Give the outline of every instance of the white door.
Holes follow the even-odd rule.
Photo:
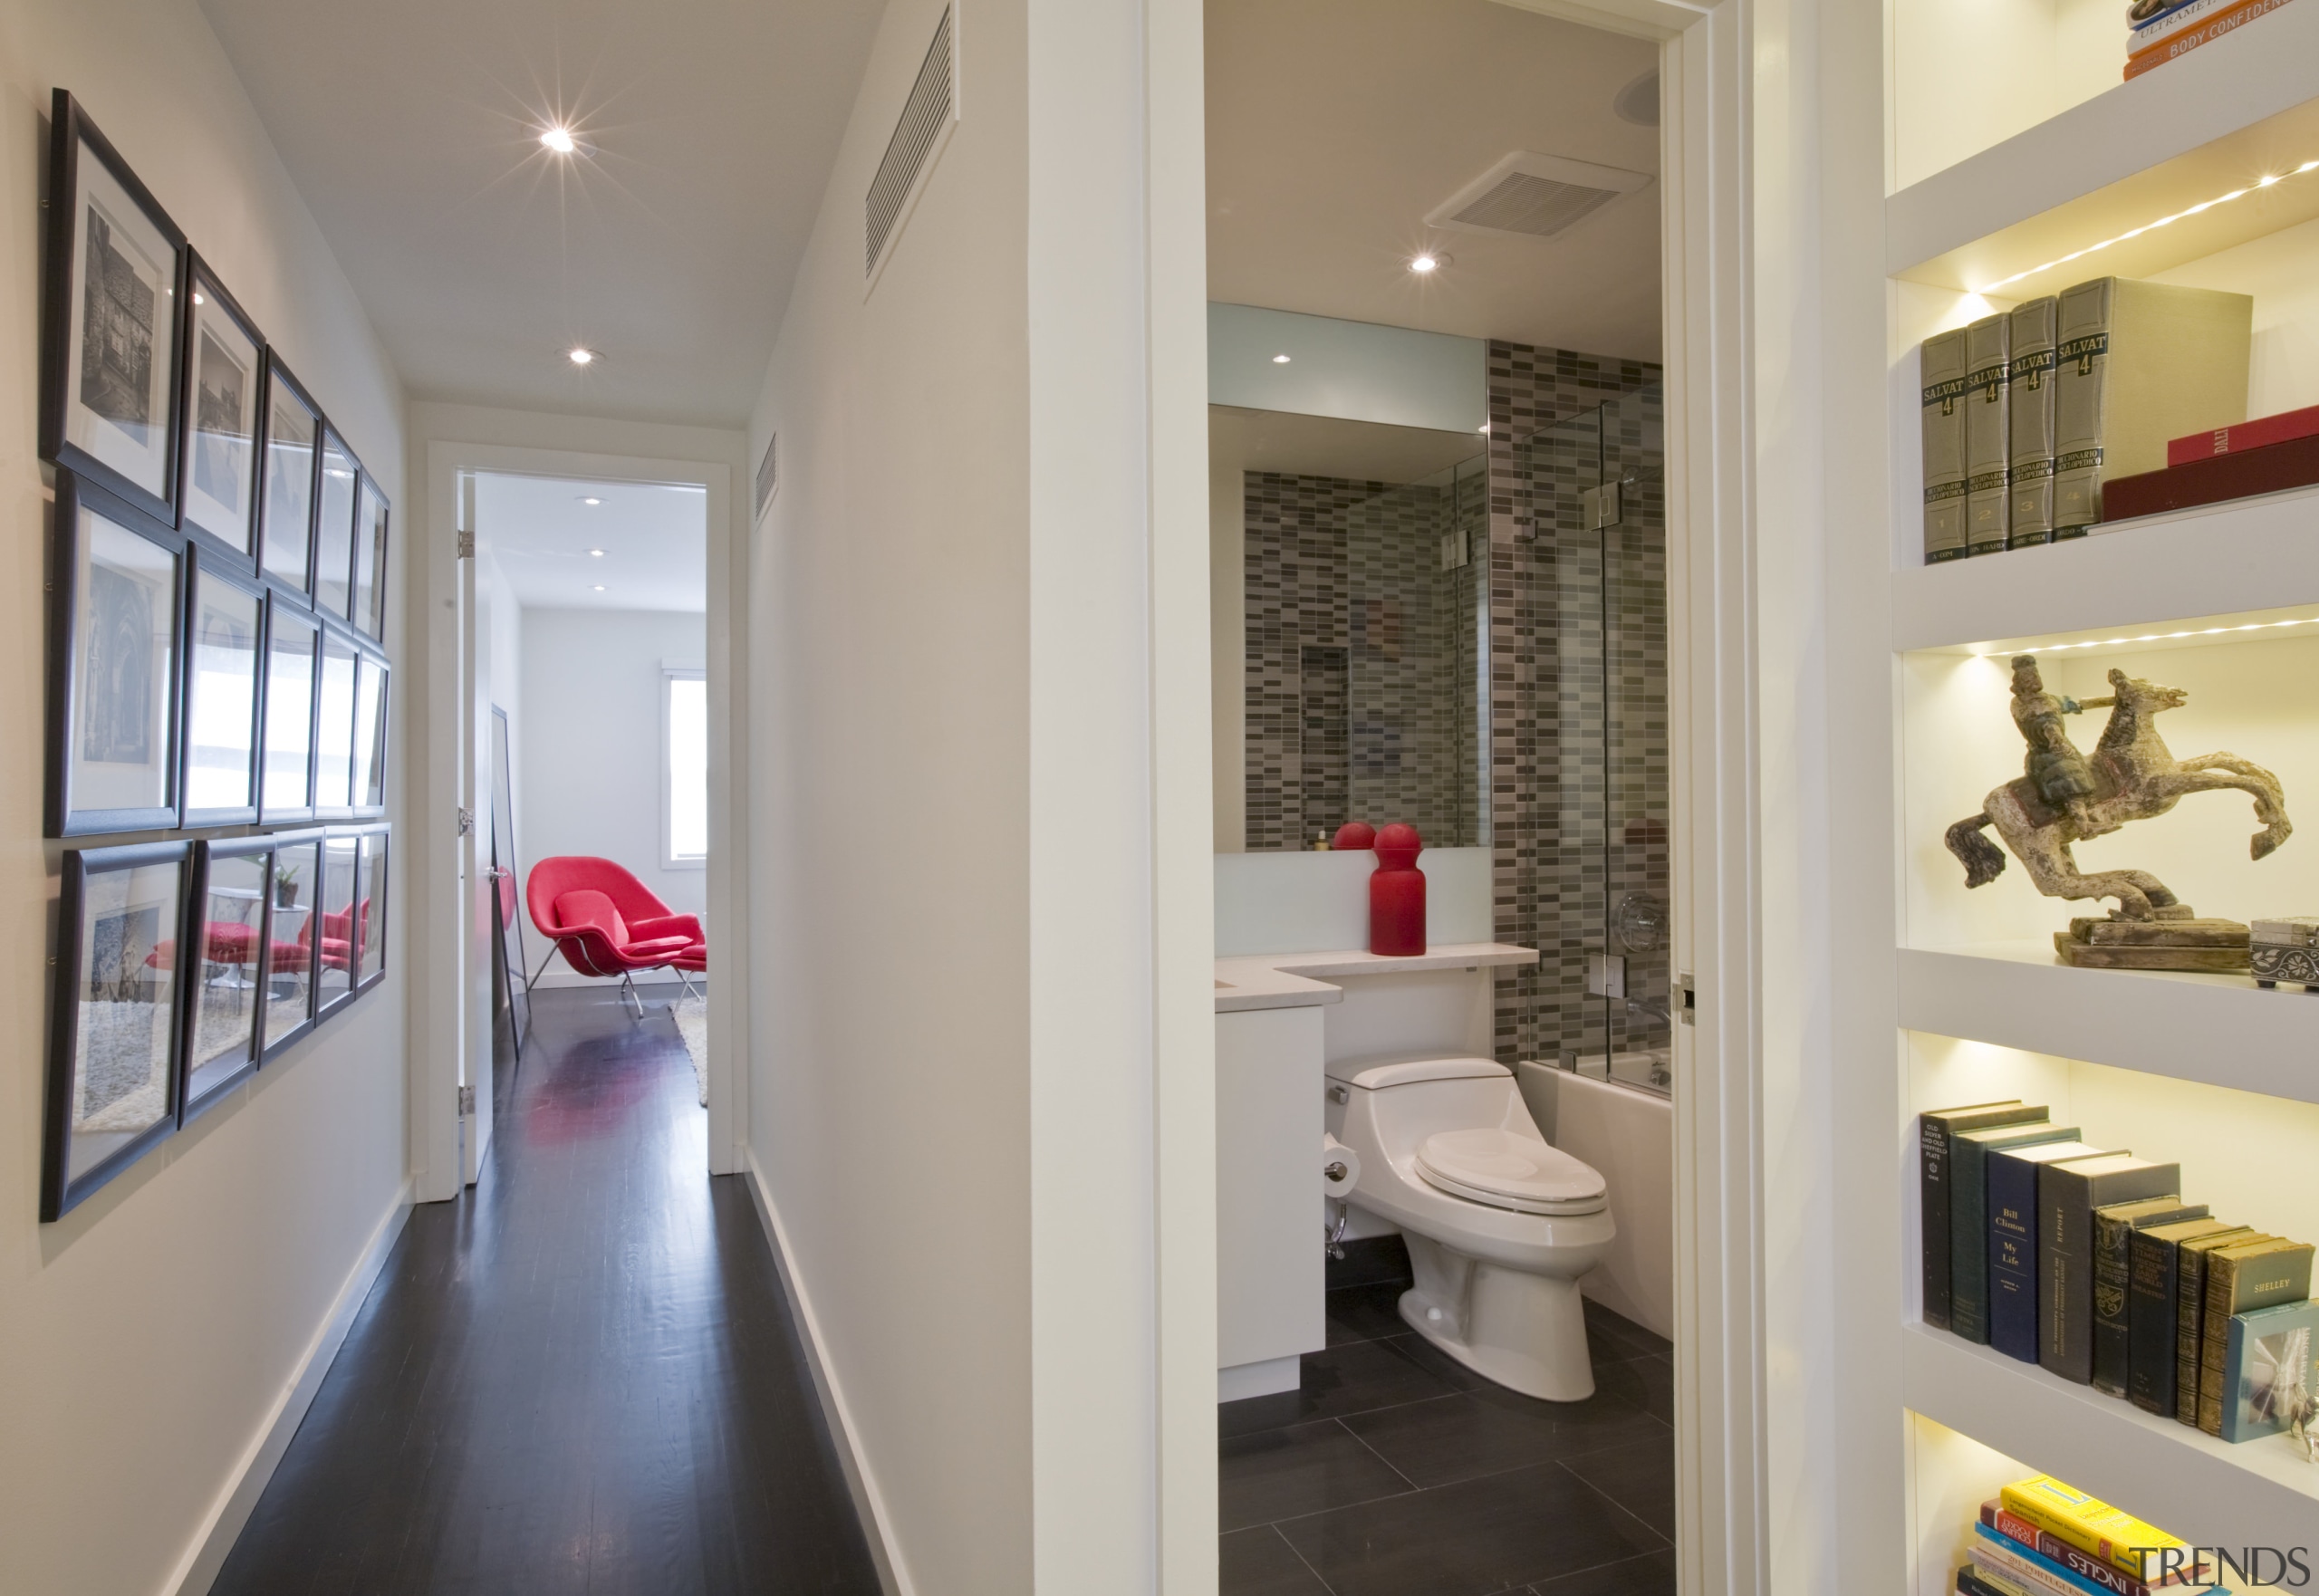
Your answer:
[[[497,885],[491,873],[487,825],[490,769],[490,641],[489,586],[477,580],[479,529],[476,525],[475,476],[463,473],[459,483],[458,643],[459,657],[457,803],[460,819],[459,1062],[462,1174],[467,1186],[477,1181],[492,1133],[493,1021],[490,960],[496,956],[494,899]]]

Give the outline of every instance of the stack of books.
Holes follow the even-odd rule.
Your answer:
[[[2319,1303],[2311,1302],[2314,1246],[2212,1216],[2206,1205],[2183,1201],[2179,1166],[2088,1145],[2076,1127],[2054,1124],[2048,1107],[2009,1100],[1926,1112],[1919,1117],[1923,1322],[2235,1443],[2285,1430],[2298,1394],[2314,1389],[2313,1343],[2319,1330]]]
[[[2127,82],[2218,38],[2285,4],[2287,0],[2178,0],[2136,20],[2130,9],[2130,31],[2123,77]]]
[[[2105,487],[2105,511],[2112,520],[2150,514],[2319,484],[2319,406],[2190,434],[2169,440],[2165,467],[2111,481]]]
[[[2149,1592],[2191,1589],[2229,1596],[2199,1549],[2046,1476],[2040,1476],[2005,1486],[2000,1496],[1984,1504],[1955,1587],[1960,1596],[2149,1596]]]

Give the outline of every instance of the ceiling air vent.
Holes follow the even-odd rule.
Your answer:
[[[755,514],[761,515],[771,499],[777,481],[777,433],[769,438],[755,476]]]
[[[874,279],[889,246],[906,218],[932,160],[957,119],[955,11],[947,6],[865,199],[865,279]]]
[[[1511,153],[1424,217],[1429,227],[1546,237],[1555,236],[1613,200],[1650,186],[1650,175],[1524,151]]]

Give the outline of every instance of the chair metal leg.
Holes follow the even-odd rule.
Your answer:
[[[676,970],[688,998],[698,998],[700,995],[696,992],[691,983],[688,973],[679,968]]]
[[[628,1003],[632,1008],[636,1018],[640,1020],[644,1016],[644,1006],[629,973],[623,970],[621,976],[621,988]]]

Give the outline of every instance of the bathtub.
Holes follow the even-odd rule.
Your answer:
[[[1580,1059],[1580,1072],[1524,1061],[1517,1070],[1522,1094],[1541,1132],[1554,1145],[1597,1169],[1607,1180],[1617,1235],[1604,1261],[1580,1281],[1583,1294],[1671,1340],[1673,1333],[1673,1131],[1671,1098],[1649,1084],[1667,1072],[1664,1055],[1638,1053]]]

